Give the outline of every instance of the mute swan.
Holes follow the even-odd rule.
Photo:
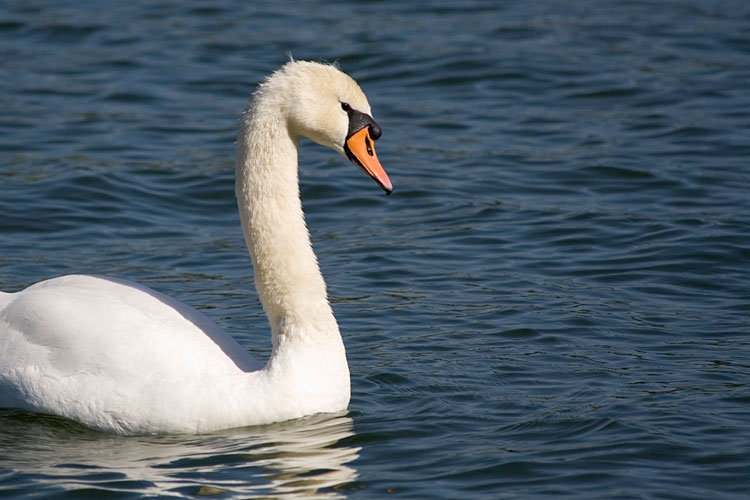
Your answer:
[[[344,345],[330,305],[305,223],[299,196],[297,157],[299,139],[305,136],[346,156],[390,194],[393,188],[372,147],[382,132],[372,118],[368,101],[355,81],[331,65],[293,60],[269,76],[256,90],[237,139],[236,193],[244,237],[254,266],[256,288],[271,326],[272,352],[265,366],[253,358],[233,339],[199,311],[144,286],[121,279],[79,275],[63,276],[38,283],[18,293],[0,293],[0,406],[61,415],[96,429],[124,434],[208,431],[287,420],[321,412],[345,411],[350,398],[350,380]]]

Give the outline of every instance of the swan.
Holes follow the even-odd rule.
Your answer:
[[[237,141],[236,194],[243,234],[252,260],[255,285],[271,328],[272,351],[265,365],[250,355],[231,337],[199,311],[143,285],[117,278],[85,275],[70,275],[42,281],[16,293],[0,293],[0,406],[63,416],[95,429],[122,434],[196,433],[289,420],[317,413],[345,411],[350,400],[350,379],[344,344],[327,297],[326,287],[312,248],[299,197],[297,153],[301,136],[328,147],[347,157],[390,195],[392,184],[377,158],[373,143],[382,133],[373,119],[368,100],[356,82],[333,65],[304,61],[289,61],[259,84],[243,117]]]

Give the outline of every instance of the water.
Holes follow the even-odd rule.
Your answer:
[[[395,185],[391,198],[342,158],[307,141],[302,148],[302,193],[309,226],[348,350],[354,390],[349,413],[197,436],[112,437],[54,417],[0,410],[0,496],[8,498],[70,498],[209,497],[228,498],[743,498],[750,485],[750,8],[744,1],[608,2],[604,1],[488,2],[125,2],[3,2],[0,15],[0,289],[14,291],[45,278],[78,271],[132,278],[202,309],[260,358],[270,353],[266,322],[255,295],[233,197],[233,143],[239,115],[257,82],[288,58],[335,60],[364,86],[384,133],[377,150]]]

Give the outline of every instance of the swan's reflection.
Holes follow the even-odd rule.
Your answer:
[[[68,490],[83,488],[105,492],[126,492],[147,495],[188,496],[217,494],[223,497],[240,495],[244,498],[342,498],[336,488],[356,480],[357,472],[348,464],[357,458],[360,449],[339,444],[341,440],[353,435],[352,419],[342,415],[320,415],[299,420],[260,427],[238,429],[206,435],[182,436],[115,437],[92,432],[59,418],[33,415],[12,410],[1,410],[0,419],[0,491],[12,485],[15,491]]]

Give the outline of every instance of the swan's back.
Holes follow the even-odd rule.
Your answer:
[[[146,420],[150,414],[173,413],[177,421],[194,419],[195,397],[202,395],[201,407],[206,405],[205,394],[213,394],[227,403],[232,400],[229,394],[220,395],[228,380],[260,368],[260,363],[249,355],[232,339],[200,312],[147,287],[123,280],[89,276],[67,276],[39,283],[15,294],[3,294],[0,302],[0,405],[69,416],[97,428],[116,429]],[[109,408],[104,415],[98,408]],[[127,432],[138,432],[132,429],[121,429]]]

